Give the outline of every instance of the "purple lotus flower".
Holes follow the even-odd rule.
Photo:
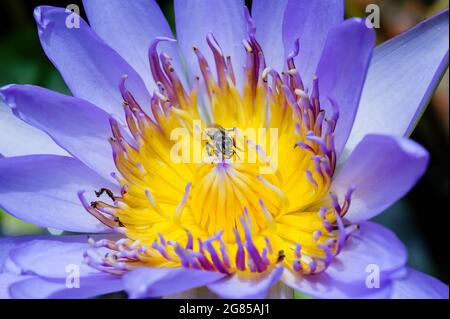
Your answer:
[[[441,12],[394,39],[374,49],[374,32],[360,19],[343,20],[344,1],[254,1],[250,16],[242,1],[175,1],[177,40],[173,40],[169,26],[154,0],[118,1],[84,1],[90,25],[81,20],[79,27],[69,28],[66,24],[69,13],[58,7],[37,7],[34,14],[43,48],[70,88],[73,98],[32,85],[11,85],[1,88],[2,105],[0,153],[0,206],[7,212],[32,224],[91,235],[9,237],[0,240],[0,296],[16,298],[83,298],[124,290],[133,298],[143,297],[216,295],[226,298],[292,297],[292,288],[318,298],[448,298],[448,287],[440,281],[406,267],[407,251],[390,230],[369,221],[407,193],[427,168],[428,152],[408,138],[448,63],[448,11]],[[256,128],[278,133],[274,144],[262,143],[258,136],[245,135],[240,128]],[[180,128],[192,141],[181,145],[172,136]],[[174,146],[189,153],[188,160],[174,160]],[[79,275],[79,286],[67,280],[69,275]],[[200,147],[200,161],[194,161],[196,147]],[[198,146],[194,141],[197,135],[202,137]],[[249,160],[253,153],[259,160]]]

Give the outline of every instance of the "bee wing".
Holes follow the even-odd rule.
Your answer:
[[[218,124],[213,123],[206,128],[211,128],[215,129],[213,128],[217,129],[224,130],[224,128]]]

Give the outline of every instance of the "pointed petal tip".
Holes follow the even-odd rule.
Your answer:
[[[42,12],[43,6],[39,6],[35,8],[33,12],[33,17],[34,15],[35,21],[39,24],[43,23],[42,22]]]
[[[46,29],[50,22],[47,18],[47,13],[53,9],[60,9],[55,7],[49,6],[44,6],[46,5],[42,6],[39,6],[34,9],[33,14],[35,20],[37,24],[39,29],[42,30]]]
[[[363,18],[355,17],[345,20],[343,23],[343,25],[347,24],[353,28],[358,29],[369,37],[370,37],[373,42],[373,46],[375,47],[375,42],[376,34],[374,28],[370,27],[368,27],[366,22],[368,18]]]
[[[401,149],[402,150],[406,153],[407,153],[416,158],[425,158],[428,163],[430,155],[427,149],[426,149],[421,145],[413,140],[404,138],[401,139],[398,139],[399,145]]]
[[[14,114],[15,114],[16,105],[15,98],[15,94],[14,94],[16,90],[21,85],[13,84],[9,84],[2,87],[0,87],[0,103],[2,102],[11,109]]]

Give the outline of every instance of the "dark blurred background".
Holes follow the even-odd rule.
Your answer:
[[[406,197],[375,219],[393,230],[407,246],[409,251],[409,264],[417,269],[439,278],[448,284],[448,239],[450,226],[448,217],[449,197],[449,183],[448,172],[449,150],[448,146],[449,138],[449,77],[448,70],[411,138],[425,146],[431,152],[431,162],[424,177]],[[0,0],[0,86],[10,83],[35,84],[68,94],[70,94],[58,73],[44,55],[40,45],[32,14],[34,7],[45,4],[64,7],[70,4],[77,4],[82,8],[81,1],[67,0]],[[365,16],[365,6],[372,3],[378,4],[381,9],[381,28],[377,30],[378,41],[382,42],[413,26],[423,19],[449,6],[447,0],[347,0],[346,12],[347,16]],[[0,212],[0,236],[36,233],[48,233],[48,231],[22,222],[12,217]],[[174,15],[172,1],[158,1],[173,28]],[[246,1],[248,6],[251,7],[251,1]],[[85,17],[83,10],[81,15]]]

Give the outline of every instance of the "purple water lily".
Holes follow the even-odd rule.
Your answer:
[[[250,15],[242,0],[187,1],[175,0],[177,40],[154,0],[101,0],[84,2],[90,26],[81,20],[79,27],[68,27],[66,9],[43,6],[34,12],[43,49],[64,79],[74,96],[68,96],[30,85],[11,85],[1,88],[0,124],[3,134],[0,141],[0,207],[16,217],[39,226],[91,235],[5,237],[0,240],[0,298],[85,298],[125,290],[130,297],[218,296],[225,298],[291,298],[293,289],[317,298],[448,298],[448,285],[406,266],[407,252],[396,236],[384,227],[368,221],[405,195],[423,174],[428,162],[428,152],[408,137],[448,65],[448,9],[376,48],[373,30],[360,18],[344,20],[344,1],[276,1],[254,0]],[[197,161],[173,156],[173,148],[178,145],[172,134],[180,129],[195,141],[182,150],[196,150],[195,135],[206,137],[198,144],[207,156]],[[263,128],[277,133],[276,143],[268,146],[254,136],[244,135],[239,128]],[[250,161],[252,153],[261,160]]]

